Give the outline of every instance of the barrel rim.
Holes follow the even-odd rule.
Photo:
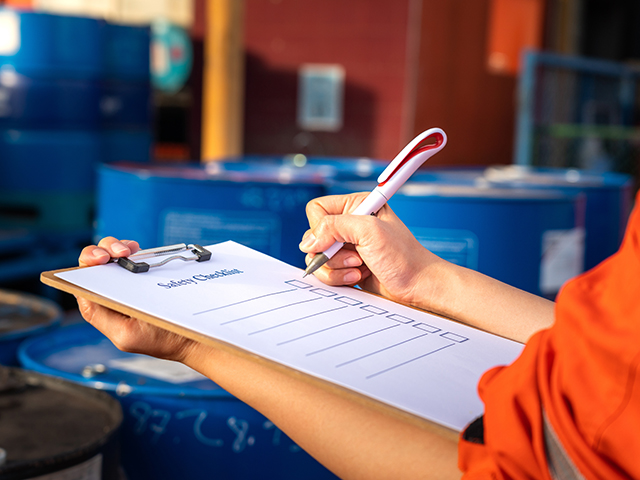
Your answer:
[[[51,342],[50,351],[57,345],[58,349],[65,346],[64,342],[56,343],[63,334],[70,334],[88,340],[92,338],[102,338],[109,340],[97,330],[83,322],[62,327],[53,332],[28,339],[21,343],[18,349],[18,358],[22,366],[27,369],[44,374],[57,377],[95,389],[113,393],[117,396],[145,395],[161,397],[174,397],[194,399],[196,398],[241,401],[218,385],[216,390],[203,390],[195,387],[163,382],[166,386],[154,386],[138,385],[115,381],[110,379],[101,380],[100,378],[87,379],[79,373],[72,373],[50,367],[33,357],[29,350],[36,348],[42,343]]]
[[[41,323],[25,328],[8,332],[4,334],[0,333],[0,343],[11,341],[32,335],[38,332],[44,332],[61,324],[63,317],[63,312],[59,305],[51,300],[32,294],[5,289],[0,289],[0,305],[7,300],[24,300],[28,305],[37,306],[39,311],[44,311],[51,314],[49,319],[45,322]]]

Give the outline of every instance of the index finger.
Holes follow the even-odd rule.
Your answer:
[[[319,197],[308,202],[306,208],[306,212],[311,229],[314,229],[321,219],[328,215],[335,215],[349,213],[355,210],[370,192],[360,192],[343,195],[335,195]]]

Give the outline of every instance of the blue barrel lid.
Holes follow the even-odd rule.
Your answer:
[[[418,170],[411,178],[412,181],[421,182],[430,182],[473,185],[483,176],[486,167],[453,167],[449,168],[426,168]]]
[[[0,290],[0,342],[8,341],[33,335],[60,324],[63,315],[60,307],[53,301],[30,294],[5,290]]]
[[[225,158],[224,163],[240,163],[254,165],[272,165],[288,167],[301,172],[316,169],[334,180],[342,181],[377,178],[387,166],[389,162],[363,157],[332,157],[310,156],[299,153],[287,155],[249,155]]]
[[[413,182],[408,182],[397,192],[396,196],[413,197],[435,197],[451,199],[469,199],[489,201],[535,201],[556,200],[562,198],[567,198],[568,195],[558,190],[535,190],[520,188],[506,189],[460,184],[456,184]]]
[[[257,164],[234,162],[211,162],[204,164],[197,163],[185,164],[148,164],[144,165],[121,162],[100,166],[102,172],[110,172],[137,176],[142,179],[149,179],[180,182],[204,182],[208,181],[241,183],[251,182],[277,184],[283,185],[292,184],[299,185],[303,184],[320,185],[324,184],[328,175],[325,169],[315,168],[302,171],[286,166],[266,164]]]
[[[62,327],[50,333],[28,340],[21,345],[18,354],[19,359],[24,368],[59,377],[122,396],[129,394],[197,398],[235,398],[209,379],[179,363],[158,359],[144,355],[123,352],[117,349],[110,340],[92,326],[85,322]]]
[[[631,185],[632,178],[628,175],[614,172],[594,172],[585,170],[552,168],[548,167],[533,167],[516,165],[488,167],[485,171],[480,182],[485,182],[489,185],[496,186],[533,187],[540,187],[578,189],[619,189]]]
[[[447,182],[440,179],[434,180],[430,172],[418,176],[417,180],[412,179],[400,188],[390,201],[392,208],[394,199],[403,197],[414,198],[430,198],[434,199],[441,198],[450,201],[466,201],[471,199],[475,200],[503,202],[540,201],[553,201],[564,198],[572,197],[573,195],[554,189],[539,190],[520,188],[513,188],[509,189],[475,185],[466,183]],[[336,183],[333,189],[336,193],[371,191],[376,185],[376,181],[370,180],[369,181],[347,182]]]
[[[100,78],[104,71],[104,21],[88,18],[19,11],[4,8],[0,10],[0,29],[3,33],[3,41],[0,45],[0,69],[13,69],[18,72],[45,78]]]

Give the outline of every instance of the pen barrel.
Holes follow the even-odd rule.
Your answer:
[[[344,243],[342,242],[336,242],[326,250],[323,253],[327,260],[331,258],[343,247]]]
[[[376,187],[365,199],[352,213],[354,215],[367,215],[374,214],[380,210],[384,204],[388,201],[386,197],[380,192],[379,187]]]

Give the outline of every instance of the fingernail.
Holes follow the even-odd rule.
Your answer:
[[[112,251],[117,254],[121,254],[125,253],[129,251],[127,247],[120,243],[114,243],[111,247]]]
[[[351,284],[356,282],[360,280],[360,275],[358,272],[352,271],[344,275],[343,280],[343,282],[347,284]]]
[[[344,266],[347,267],[356,267],[361,265],[361,261],[360,261],[359,257],[355,256],[349,256],[351,257],[347,257],[344,261]]]
[[[303,238],[299,246],[301,249],[310,247],[316,241],[316,237],[311,233],[310,234]]]
[[[108,256],[108,253],[106,252],[101,248],[94,248],[91,253],[94,258],[98,259],[103,257]]]

